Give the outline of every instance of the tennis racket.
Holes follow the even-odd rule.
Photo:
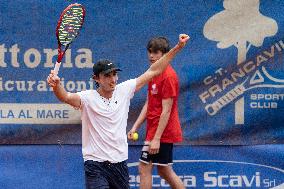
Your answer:
[[[69,46],[78,35],[80,30],[81,29],[84,22],[85,14],[85,8],[80,4],[75,3],[70,5],[66,8],[64,10],[61,14],[60,19],[59,17],[58,23],[56,29],[56,35],[58,43],[58,54],[57,61],[54,68],[54,73],[57,75],[61,64],[61,61],[64,56],[65,53]]]
[[[248,76],[242,83],[237,85],[232,89],[229,91],[224,95],[212,103],[205,106],[205,109],[210,116],[214,115],[227,105],[242,95],[247,91],[252,89],[261,88],[284,88],[284,80],[275,78],[270,75],[265,68],[266,67],[262,67],[263,77],[263,81],[256,83],[252,82]]]

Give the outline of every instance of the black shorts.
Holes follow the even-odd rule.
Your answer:
[[[126,161],[121,162],[117,163],[103,162],[98,162],[90,160],[86,161],[85,161],[84,165],[85,173],[85,180],[86,188],[89,189],[129,189],[129,178],[128,169]]]
[[[157,154],[149,154],[148,150],[149,148],[149,146],[147,142],[146,141],[142,149],[141,154],[139,161],[148,164],[151,162],[153,163],[151,164],[165,166],[172,165],[173,163],[173,143],[161,143],[160,146],[159,153]]]

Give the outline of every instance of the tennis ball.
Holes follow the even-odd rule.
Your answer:
[[[134,141],[138,140],[138,133],[136,131],[134,134],[133,132],[132,138]]]

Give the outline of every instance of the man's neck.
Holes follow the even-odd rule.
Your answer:
[[[97,91],[100,95],[101,96],[105,98],[110,99],[112,97],[113,91],[106,91],[99,87],[97,90]]]

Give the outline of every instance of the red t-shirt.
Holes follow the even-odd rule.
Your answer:
[[[178,112],[178,103],[179,87],[179,83],[177,75],[173,68],[169,65],[163,73],[156,77],[151,80],[148,85],[148,95],[147,118],[147,124],[146,137],[146,141],[151,141],[155,135],[159,122],[160,116],[162,112],[162,99],[173,98],[173,103],[170,116],[166,127],[161,137],[161,142],[166,143],[174,143],[182,141],[182,132],[179,119]]]

